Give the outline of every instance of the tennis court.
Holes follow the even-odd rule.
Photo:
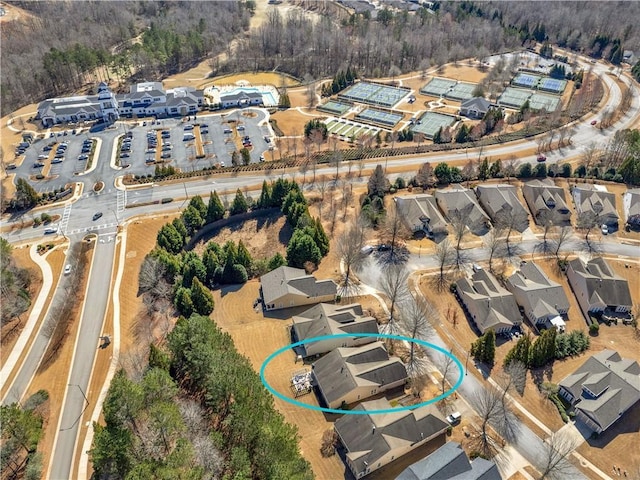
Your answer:
[[[350,104],[341,102],[334,100],[330,100],[324,104],[317,106],[317,110],[330,113],[335,114],[340,116],[346,113],[354,105]]]
[[[513,85],[532,89],[537,87],[538,83],[542,77],[535,75],[524,73],[519,73],[512,79],[511,84]]]
[[[455,121],[455,117],[452,116],[434,112],[426,112],[415,125],[410,128],[415,133],[422,133],[431,140],[441,127],[451,126]]]
[[[475,90],[476,84],[460,82],[458,82],[449,92],[444,94],[447,99],[451,99],[459,101],[463,101],[469,99],[473,97],[473,91]]]
[[[386,112],[370,108],[367,108],[355,116],[355,119],[367,123],[371,123],[393,128],[398,122],[402,120],[403,114]]]
[[[538,84],[538,89],[544,91],[553,92],[551,93],[561,94],[565,89],[567,84],[566,80],[544,77],[546,78],[542,78]]]
[[[497,104],[501,106],[504,106],[518,109],[524,105],[531,95],[531,92],[524,90],[511,87],[507,87],[498,99]]]
[[[347,138],[354,137],[356,138],[366,134],[373,135],[380,131],[380,128],[375,127],[341,119],[330,118],[325,121],[329,133],[332,134]]]
[[[425,85],[421,88],[420,93],[431,96],[436,97],[440,97],[448,92],[456,85],[456,81],[442,78],[434,77]]]
[[[338,95],[338,99],[386,107],[392,107],[397,104],[400,100],[410,93],[410,89],[403,87],[394,87],[364,82],[358,82],[342,93]]]
[[[540,110],[544,109],[550,112],[555,111],[558,107],[560,103],[560,98],[555,96],[546,94],[538,93],[534,93],[529,100],[531,108],[535,110]]]

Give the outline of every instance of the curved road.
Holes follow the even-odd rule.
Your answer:
[[[71,469],[77,442],[78,422],[86,406],[85,395],[92,370],[108,300],[106,285],[110,285],[114,257],[116,228],[134,216],[159,214],[175,210],[176,203],[147,205],[134,208],[125,208],[167,197],[179,199],[197,195],[208,195],[212,190],[233,192],[239,188],[259,188],[266,176],[261,172],[224,177],[215,177],[213,181],[196,179],[183,184],[174,184],[134,189],[115,189],[109,186],[99,194],[92,193],[90,184],[85,181],[85,193],[74,203],[65,207],[51,208],[49,214],[59,214],[63,219],[60,226],[62,233],[70,236],[72,241],[78,241],[84,233],[92,231],[100,235],[91,269],[84,309],[77,336],[72,368],[69,373],[62,414],[59,420],[59,432],[54,442],[54,452],[49,473],[50,478],[72,478],[74,474]],[[623,75],[622,78],[634,92],[631,108],[615,125],[604,131],[597,131],[590,125],[591,115],[576,124],[572,144],[582,146],[599,139],[603,141],[615,131],[633,127],[640,112],[640,98],[637,85]],[[428,154],[407,158],[387,160],[392,164],[401,162],[405,166],[417,166],[427,161],[447,162],[472,158],[479,154],[477,149]],[[504,158],[538,147],[533,139],[483,148],[483,155]],[[608,108],[616,108],[621,102],[621,90],[607,73],[608,67],[599,64],[592,67],[609,88]],[[12,242],[32,240],[41,237],[41,231],[34,229],[12,231],[5,237]],[[548,163],[557,162],[581,154],[577,146],[547,153]],[[91,177],[114,178],[119,173],[102,162]],[[31,377],[26,369],[21,369],[14,384],[20,383],[25,390]],[[637,248],[606,242],[606,246],[613,254]],[[300,178],[300,172],[282,172],[275,170],[269,176],[274,179],[282,175]],[[317,168],[316,175],[334,176],[336,170],[332,167]],[[99,222],[92,222],[91,217],[97,210],[105,213]],[[365,169],[373,169],[382,159],[365,162]],[[418,258],[416,265],[428,265],[428,259]],[[341,174],[346,174],[349,168],[343,165],[339,170]],[[3,226],[20,223],[16,221],[3,222]],[[523,438],[523,446],[532,438]],[[521,453],[528,459],[526,451],[525,447]]]

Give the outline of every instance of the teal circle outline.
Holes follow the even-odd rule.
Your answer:
[[[461,361],[449,351],[437,345],[421,340],[398,335],[383,334],[357,333],[347,334],[325,335],[310,338],[287,345],[277,350],[266,358],[262,364],[259,372],[261,381],[267,390],[277,397],[293,405],[308,409],[327,413],[365,415],[383,414],[415,409],[432,404],[449,396],[457,390],[463,381],[464,377],[464,370]],[[451,358],[458,368],[459,373],[459,377],[454,385],[447,391],[431,399],[421,403],[404,407],[378,410],[346,410],[326,408],[318,406],[306,404],[284,395],[273,388],[265,379],[265,371],[268,364],[277,356],[295,347],[316,341],[333,338],[353,338],[372,337],[414,342],[418,344],[438,351]]]

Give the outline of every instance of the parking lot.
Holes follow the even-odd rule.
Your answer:
[[[232,165],[232,153],[243,148],[244,137],[250,138],[250,161],[256,164],[272,144],[264,139],[272,134],[267,125],[257,125],[266,119],[266,112],[258,109],[244,109],[225,114],[205,115],[182,119],[144,120],[120,122],[103,130],[92,131],[88,128],[73,130],[69,128],[66,132],[35,141],[23,151],[24,161],[12,171],[17,177],[28,179],[38,192],[46,192],[61,188],[68,182],[90,179],[94,181],[101,180],[110,185],[116,177],[125,173],[139,175],[153,174],[157,164],[170,165],[183,171],[197,170],[207,167]],[[93,140],[95,155],[91,170],[88,174],[80,175],[87,167],[88,153],[86,146]]]

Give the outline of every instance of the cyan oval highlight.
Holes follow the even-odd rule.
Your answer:
[[[425,341],[403,336],[387,334],[354,333],[350,334],[327,335],[309,338],[304,340],[287,345],[279,349],[267,357],[260,367],[260,377],[263,384],[273,395],[291,404],[304,408],[329,413],[346,414],[364,414],[368,415],[377,414],[382,414],[407,410],[412,410],[424,406],[432,404],[451,395],[461,384],[464,378],[464,372],[462,364],[452,353],[437,345]],[[295,347],[309,343],[332,338],[344,338],[365,337],[372,337],[404,341],[413,342],[422,346],[433,349],[449,357],[455,363],[458,368],[459,374],[457,381],[451,388],[442,394],[421,403],[404,407],[378,410],[346,410],[326,408],[318,406],[306,404],[284,395],[273,388],[265,379],[265,372],[266,368],[271,361],[279,355],[290,350]]]

